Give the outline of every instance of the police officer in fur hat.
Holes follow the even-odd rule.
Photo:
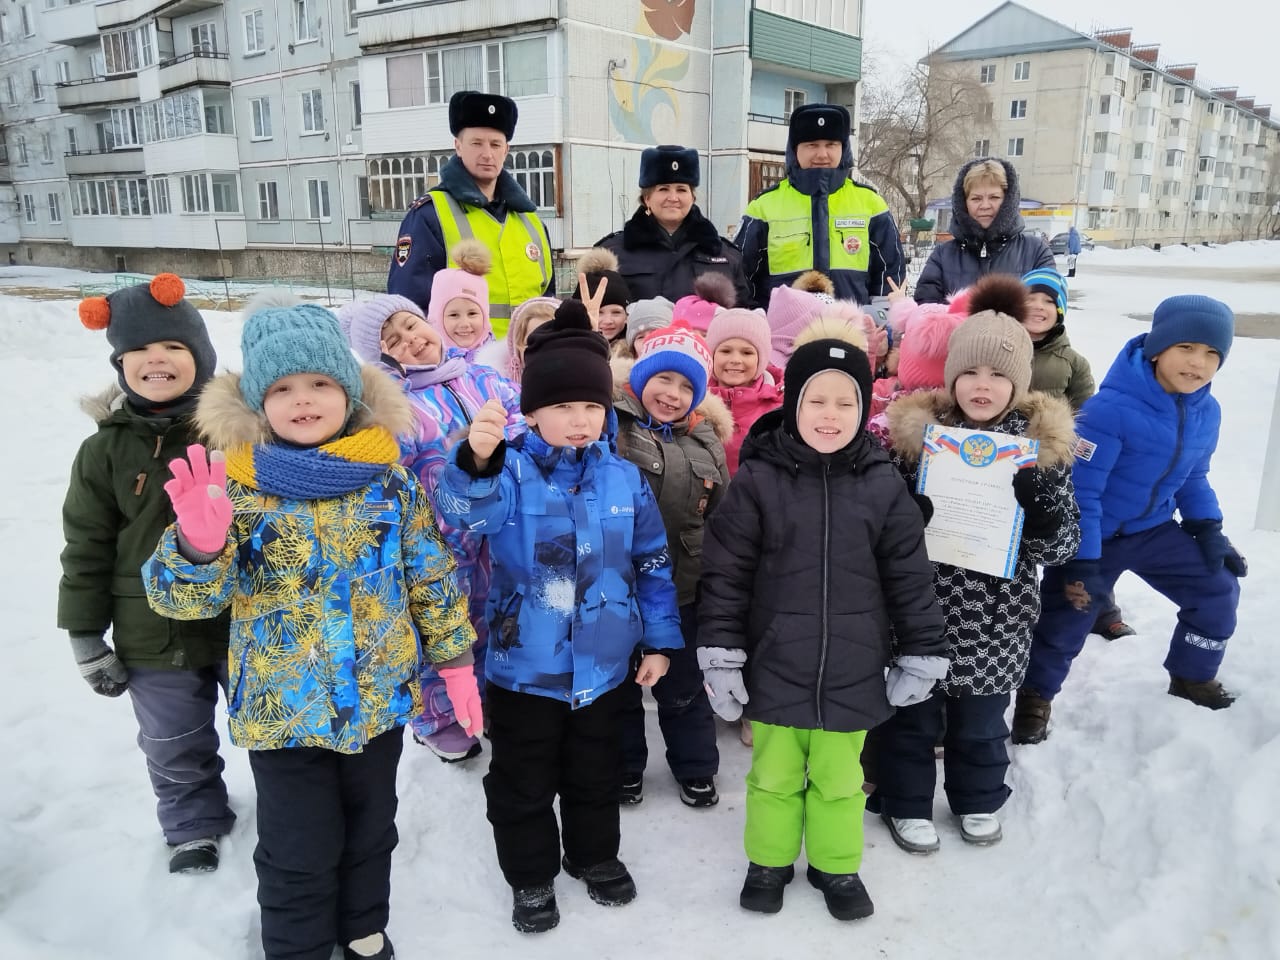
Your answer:
[[[786,179],[759,194],[749,205],[735,238],[753,294],[753,306],[766,307],[773,288],[788,285],[802,273],[814,269],[830,276],[838,298],[869,305],[872,297],[890,294],[889,279],[901,284],[906,269],[898,228],[884,200],[870,185],[851,179],[853,157],[850,145],[851,118],[846,107],[836,104],[814,103],[797,108],[791,115],[785,161]],[[770,250],[769,233],[788,238]]]
[[[436,271],[458,265],[449,261],[448,252],[465,236],[474,236],[490,250],[493,262],[487,277],[490,299],[490,314],[497,337],[503,337],[512,309],[529,298],[555,294],[550,239],[536,212],[536,205],[504,166],[518,118],[517,104],[508,97],[472,91],[458,91],[449,102],[449,125],[454,138],[455,155],[442,169],[437,187],[415,201],[402,221],[389,269],[387,291],[410,298],[426,312]]]

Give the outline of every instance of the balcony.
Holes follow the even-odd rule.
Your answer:
[[[136,174],[144,172],[144,155],[141,147],[104,151],[82,151],[64,154],[64,161],[66,172],[69,176],[90,176],[124,174]]]
[[[753,6],[750,12],[750,56],[751,60],[794,71],[825,82],[846,82],[861,80],[862,54],[862,39],[851,34],[783,16]]]
[[[75,46],[98,41],[99,32],[93,0],[82,0],[82,2],[67,3],[43,10],[40,19],[41,30],[44,38],[53,43]]]
[[[149,174],[187,173],[200,170],[219,171],[237,171],[240,165],[236,136],[231,134],[196,134],[191,136],[147,143],[144,148],[146,169]]]
[[[194,51],[178,57],[163,61],[158,66],[159,91],[163,93],[200,84],[225,86],[230,84],[229,54],[204,51]]]
[[[111,0],[111,2],[99,3],[94,7],[98,29],[105,30],[130,24],[160,12],[166,18],[176,18],[223,5],[221,0],[151,0]]]
[[[1169,112],[1170,117],[1184,122],[1189,122],[1193,114],[1192,109],[1194,98],[1189,92],[1181,103],[1176,102],[1171,105]]]
[[[1139,176],[1144,175],[1149,176],[1153,174],[1154,168],[1154,156],[1149,154],[1143,158],[1136,158],[1131,161],[1129,171],[1130,175]]]
[[[787,119],[781,117],[752,113],[748,113],[747,146],[750,151],[770,152],[780,154],[785,153],[789,128]]]
[[[1164,150],[1174,150],[1182,152],[1186,152],[1188,144],[1186,135],[1182,133],[1171,133],[1165,138]]]
[[[561,3],[556,0],[491,0],[482,4],[471,0],[400,0],[396,2],[375,4],[361,0],[358,24],[359,44],[363,50],[408,41],[451,37],[475,32],[509,28],[514,25],[536,24],[551,27],[559,21]]]
[[[60,82],[56,84],[56,101],[60,110],[72,111],[103,107],[109,104],[139,99],[137,74],[129,73],[76,81]]]

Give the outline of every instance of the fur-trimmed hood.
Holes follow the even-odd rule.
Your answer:
[[[701,421],[705,420],[712,429],[721,444],[726,444],[732,439],[734,432],[734,421],[731,412],[721,399],[709,389],[702,402],[693,410],[688,427],[690,431]],[[614,356],[610,361],[614,384],[613,394],[616,405],[621,405],[624,410],[639,419],[646,415],[639,399],[631,389],[629,383],[629,375],[635,359],[623,356]]]
[[[1020,212],[1020,190],[1018,174],[1013,164],[1002,158],[983,157],[970,160],[961,167],[953,183],[951,233],[955,239],[964,245],[978,248],[985,243],[1005,241],[1023,232],[1024,226]],[[993,159],[1003,167],[1008,184],[1000,207],[995,218],[987,228],[982,228],[968,212],[964,187],[964,179],[970,169],[989,159]]]
[[[1070,407],[1065,401],[1039,391],[1031,391],[998,423],[990,425],[992,432],[1000,432],[1000,425],[1013,412],[1021,413],[1029,422],[1023,435],[1039,442],[1037,466],[1045,469],[1073,463],[1076,437],[1074,418]],[[956,425],[961,423],[959,412],[949,394],[942,389],[905,395],[893,400],[886,412],[894,453],[911,465],[920,459],[926,427],[934,423]]]
[[[113,414],[123,406],[125,395],[122,389],[114,383],[97,393],[82,395],[78,401],[79,408],[97,424],[101,425],[109,420]]]
[[[273,437],[265,414],[253,411],[244,400],[240,391],[240,374],[226,373],[214,378],[203,390],[195,412],[196,427],[211,449],[226,450],[245,444],[272,443]],[[363,399],[356,407],[349,424],[348,433],[375,426],[382,426],[396,438],[415,434],[416,424],[411,404],[401,387],[389,374],[373,364],[361,364]]]

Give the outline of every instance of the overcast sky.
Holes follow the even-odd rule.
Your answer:
[[[1255,95],[1259,104],[1273,103],[1280,114],[1280,72],[1277,68],[1277,44],[1280,40],[1280,7],[1270,0],[1215,0],[1211,3],[1168,0],[1021,0],[1021,5],[1089,35],[1097,28],[1132,27],[1135,45],[1159,44],[1162,64],[1197,63],[1197,83],[1215,86],[1239,85],[1241,96]],[[914,60],[947,41],[1001,5],[1000,0],[961,2],[954,0],[867,0],[864,29],[868,51],[874,56],[880,51],[895,60]]]

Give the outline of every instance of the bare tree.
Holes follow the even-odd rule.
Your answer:
[[[1273,151],[1269,151],[1267,178],[1263,195],[1265,207],[1259,219],[1258,238],[1280,239],[1280,158]]]
[[[900,221],[923,216],[931,195],[949,191],[959,165],[973,156],[975,141],[992,128],[992,103],[972,66],[931,58],[905,68],[885,69],[883,63],[872,55],[869,70],[864,62],[858,166],[860,172],[878,185]]]

